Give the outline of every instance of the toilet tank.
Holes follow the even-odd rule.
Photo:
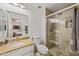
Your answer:
[[[41,37],[37,35],[33,36],[33,42],[36,44],[40,44],[41,42]]]

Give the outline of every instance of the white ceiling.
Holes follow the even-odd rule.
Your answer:
[[[54,12],[60,10],[69,6],[75,3],[24,3],[24,4],[28,9],[29,6],[27,5],[30,5],[36,7],[41,6],[42,7],[43,6],[47,8],[51,11]]]

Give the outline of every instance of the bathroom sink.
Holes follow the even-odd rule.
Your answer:
[[[24,45],[24,43],[22,42],[14,42],[10,44],[9,47],[14,48]]]

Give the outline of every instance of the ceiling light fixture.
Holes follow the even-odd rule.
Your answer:
[[[40,6],[38,6],[38,8],[43,8]]]

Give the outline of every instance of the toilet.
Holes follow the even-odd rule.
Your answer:
[[[40,36],[33,36],[33,41],[36,47],[38,52],[35,54],[38,56],[43,55],[43,56],[48,54],[48,48],[43,44],[41,42]]]

